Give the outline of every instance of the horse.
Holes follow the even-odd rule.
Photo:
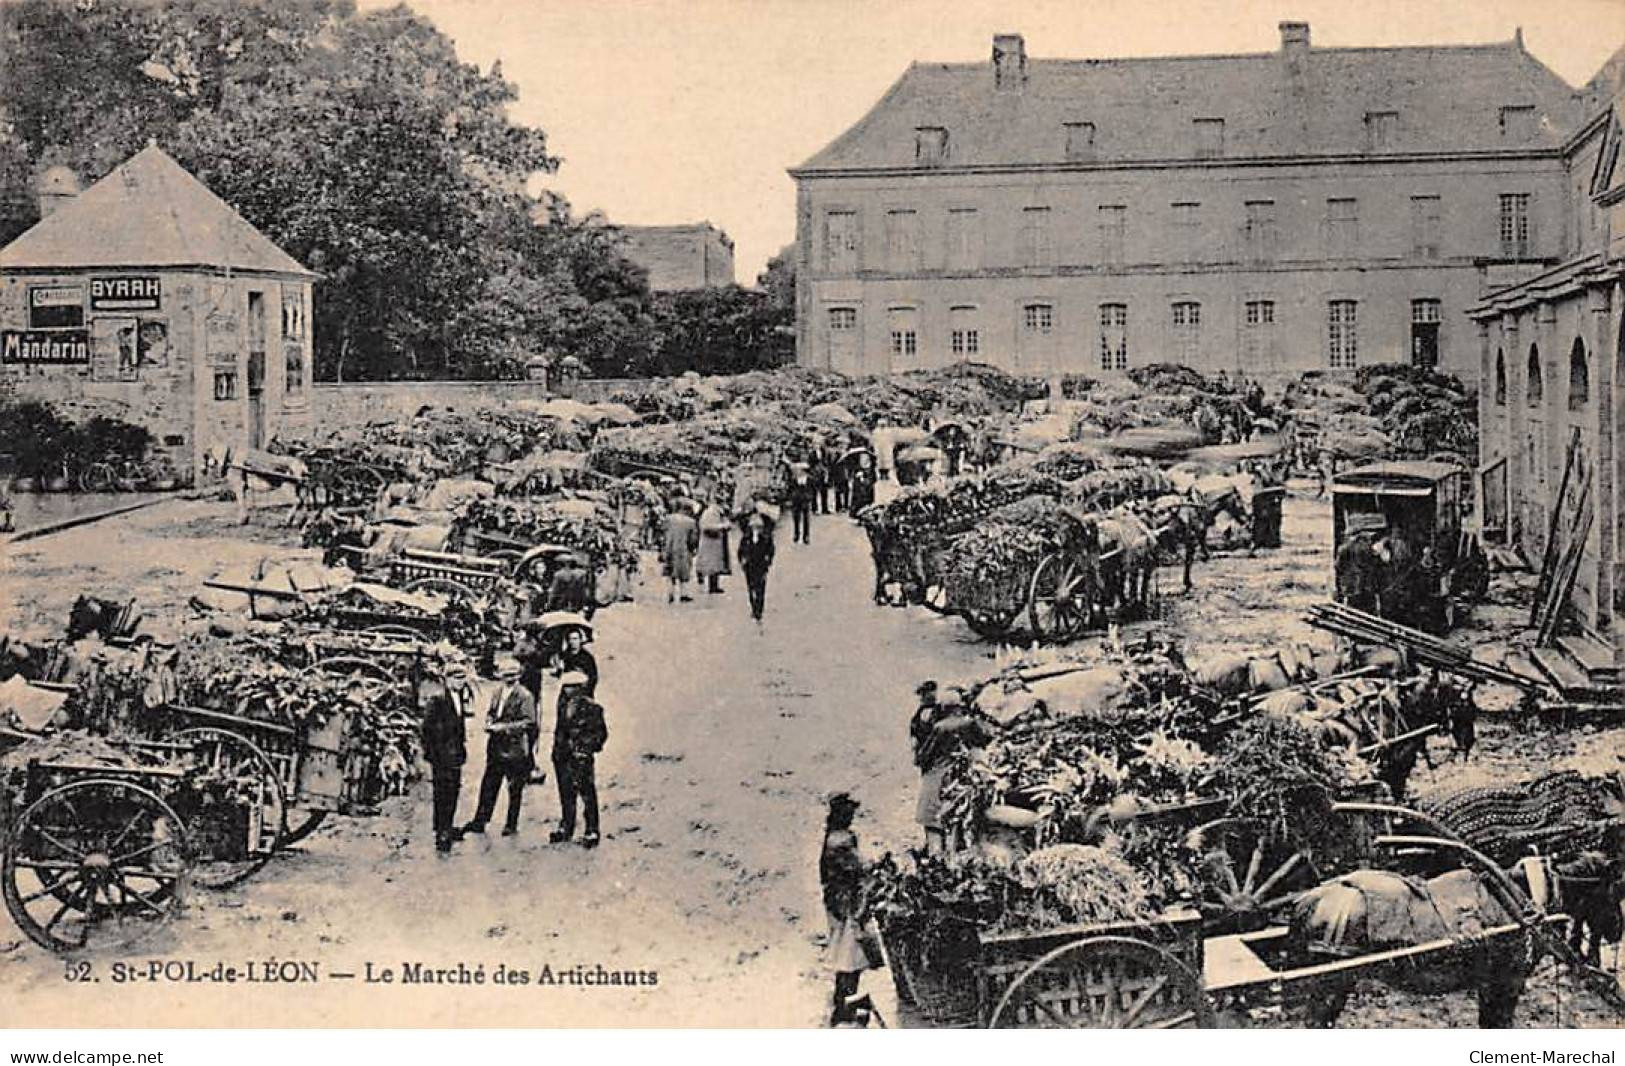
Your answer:
[[[1149,606],[1151,595],[1151,578],[1157,564],[1155,540],[1148,525],[1130,510],[1120,507],[1096,518],[1093,524],[1098,537],[1101,592],[1104,598],[1114,601],[1122,613],[1130,609],[1143,610]]]
[[[1523,857],[1514,867],[1511,876],[1542,909],[1570,917],[1569,947],[1574,954],[1593,966],[1601,966],[1601,944],[1608,943],[1618,945],[1625,930],[1625,916],[1621,913],[1625,901],[1625,864],[1616,841],[1608,850],[1588,849],[1563,861],[1548,855]]]
[[[1457,949],[1386,966],[1347,970],[1321,979],[1305,1004],[1307,1025],[1323,1029],[1334,1025],[1359,977],[1380,979],[1394,987],[1424,994],[1440,994],[1471,989],[1477,992],[1479,1026],[1487,1028],[1508,1028],[1536,957],[1531,939],[1526,936],[1481,938],[1485,930],[1518,922],[1509,892],[1492,890],[1487,875],[1459,869],[1424,881],[1387,871],[1362,868],[1300,894],[1290,913],[1288,942],[1296,954],[1331,961],[1451,939],[1461,941]]]
[[[1193,487],[1187,494],[1169,494],[1157,497],[1147,507],[1146,522],[1156,530],[1159,550],[1176,559],[1181,559],[1183,567],[1183,588],[1188,593],[1192,588],[1192,566],[1198,553],[1205,563],[1212,557],[1207,542],[1209,531],[1219,513],[1228,513],[1239,523],[1246,525],[1251,521],[1237,488],[1232,486],[1217,496],[1208,496]]]
[[[123,603],[98,597],[80,595],[70,610],[66,636],[67,643],[73,644],[95,632],[104,642],[112,638],[133,636],[142,616],[134,612],[134,599]]]

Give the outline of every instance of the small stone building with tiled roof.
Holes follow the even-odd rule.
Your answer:
[[[1562,151],[1587,113],[1580,95],[1525,50],[1520,36],[1491,45],[1381,48],[1312,48],[1307,23],[1282,23],[1279,50],[1262,54],[1087,60],[1030,59],[1020,35],[996,36],[990,63],[915,63],[856,125],[790,173],[797,183],[798,362],[857,372],[883,372],[973,359],[1028,373],[1103,373],[1160,360],[1262,376],[1390,361],[1436,362],[1471,379],[1478,366],[1476,333],[1464,312],[1485,291],[1556,264],[1565,236]]]
[[[1623,47],[1586,90],[1591,112],[1562,150],[1566,225],[1561,264],[1517,285],[1494,289],[1468,310],[1479,329],[1480,512],[1485,538],[1518,548],[1564,608],[1547,646],[1535,649],[1534,660],[1570,691],[1625,694],[1625,162],[1620,159],[1625,127],[1625,51]]]
[[[77,418],[103,414],[146,426],[180,471],[198,476],[228,453],[264,445],[281,427],[307,421],[312,369],[312,285],[316,275],[286,254],[160,149],[150,145],[78,194],[68,174],[51,170],[40,181],[42,219],[0,251],[0,386],[16,396],[47,400]]]

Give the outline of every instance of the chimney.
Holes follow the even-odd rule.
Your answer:
[[[1282,52],[1290,56],[1300,55],[1310,48],[1310,27],[1307,22],[1283,21],[1278,24],[1280,35]]]
[[[1019,34],[1000,34],[994,36],[992,56],[996,90],[1020,90],[1026,82],[1026,56],[1024,38]]]
[[[45,170],[36,184],[37,203],[40,219],[45,218],[78,195],[80,188],[78,178],[72,170],[65,166],[58,165]]]

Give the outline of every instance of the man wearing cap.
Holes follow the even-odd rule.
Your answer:
[[[555,729],[552,757],[560,800],[560,826],[550,834],[550,842],[557,843],[567,842],[574,836],[577,801],[581,804],[585,828],[581,846],[591,849],[599,844],[599,814],[595,777],[595,757],[607,741],[607,728],[602,707],[587,695],[588,678],[583,674],[571,671],[561,678],[561,694]]]
[[[487,735],[486,764],[480,786],[477,810],[473,819],[463,827],[464,833],[483,833],[494,811],[498,794],[505,782],[508,788],[508,801],[503,836],[511,836],[517,833],[523,791],[534,765],[532,750],[540,727],[536,701],[518,681],[518,668],[508,667],[502,671],[502,687],[490,704],[485,728]]]
[[[423,709],[422,739],[424,756],[431,768],[433,807],[433,827],[437,851],[449,852],[458,834],[454,828],[455,812],[460,792],[462,769],[466,759],[466,737],[463,716],[444,685],[438,679],[429,679],[421,685],[419,695]]]

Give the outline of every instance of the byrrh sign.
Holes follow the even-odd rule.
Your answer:
[[[89,331],[84,329],[65,329],[61,330],[7,330],[0,334],[0,363],[32,365],[59,364],[89,364],[91,349]]]
[[[90,303],[93,310],[158,310],[160,306],[160,279],[155,276],[122,276],[91,279]]]

